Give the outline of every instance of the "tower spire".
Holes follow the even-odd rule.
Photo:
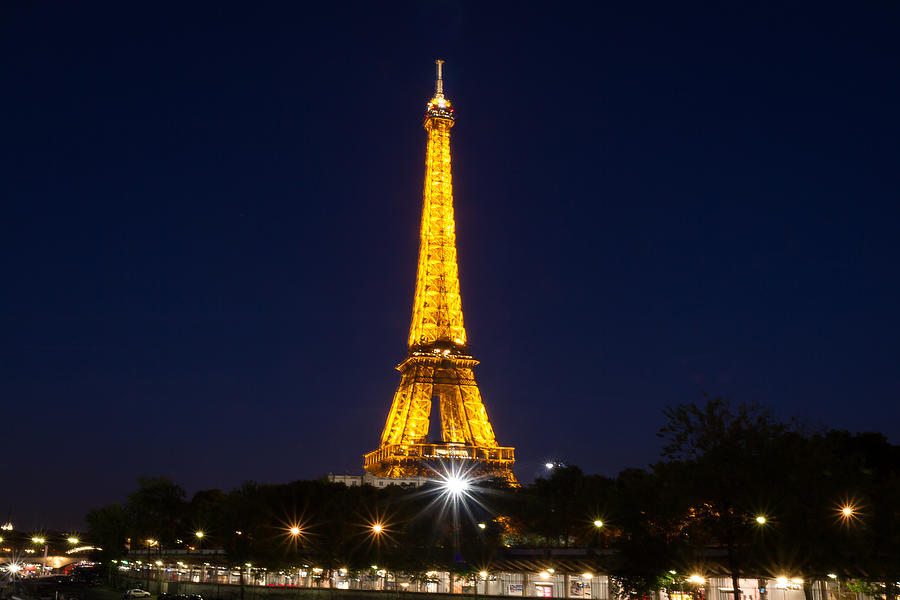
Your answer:
[[[443,87],[442,70],[442,66],[445,61],[440,59],[435,60],[436,66],[436,87],[435,98],[443,98]]]

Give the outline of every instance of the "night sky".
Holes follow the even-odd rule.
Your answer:
[[[80,527],[87,509],[123,499],[141,475],[168,475],[189,491],[361,472],[362,453],[375,449],[400,375],[393,368],[404,358],[414,285],[424,167],[423,110],[433,91],[433,59],[445,58],[445,89],[456,108],[454,183],[463,306],[480,387],[500,444],[516,446],[520,479],[530,481],[550,458],[608,475],[656,460],[664,406],[702,400],[702,392],[770,405],[780,418],[798,417],[815,426],[881,431],[900,444],[898,173],[900,162],[900,3],[864,3],[507,3],[75,3],[5,2],[0,10],[0,195],[3,199],[0,370],[3,460],[0,467],[0,513],[10,509],[17,527]]]

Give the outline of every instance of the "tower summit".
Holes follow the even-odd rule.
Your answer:
[[[379,448],[365,455],[365,470],[377,476],[388,477],[429,476],[441,460],[453,460],[482,475],[499,477],[513,484],[514,448],[498,446],[472,371],[478,363],[469,353],[463,319],[458,272],[451,172],[450,131],[454,124],[453,107],[443,93],[442,60],[438,60],[435,94],[427,105],[424,127],[427,132],[425,180],[418,266],[407,357],[397,368],[402,375],[383,431]],[[440,441],[428,441],[429,431],[435,439],[437,426],[432,431],[430,420],[433,399],[440,404]]]

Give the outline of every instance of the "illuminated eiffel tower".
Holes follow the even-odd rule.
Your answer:
[[[365,455],[365,470],[377,476],[396,478],[432,475],[440,463],[452,462],[474,474],[501,478],[512,484],[516,483],[513,472],[514,448],[498,446],[473,374],[473,367],[479,363],[469,354],[463,320],[458,274],[451,174],[450,131],[454,124],[453,108],[443,92],[442,61],[437,60],[436,92],[427,106],[424,127],[428,134],[420,248],[407,358],[398,368],[402,375],[383,431],[379,448]],[[432,401],[439,401],[441,440],[428,442]]]

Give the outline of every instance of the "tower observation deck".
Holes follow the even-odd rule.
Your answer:
[[[419,255],[407,357],[397,368],[401,373],[401,381],[395,393],[382,435],[379,448],[365,455],[364,470],[381,477],[404,477],[429,476],[443,462],[462,463],[474,473],[515,483],[513,471],[514,448],[500,446],[497,442],[472,371],[478,363],[468,350],[462,310],[457,258],[451,172],[450,133],[455,121],[452,105],[443,92],[442,61],[438,59],[436,90],[426,109],[424,127],[427,133],[425,178]],[[441,441],[428,441],[432,401],[439,402]]]

